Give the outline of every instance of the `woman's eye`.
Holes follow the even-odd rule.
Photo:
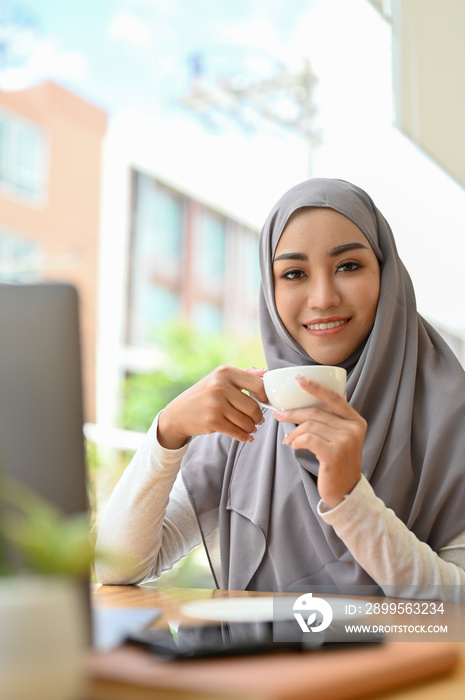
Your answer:
[[[347,262],[344,262],[338,265],[337,270],[339,272],[351,272],[361,268],[362,267],[360,263],[354,262],[349,262],[351,261]]]
[[[285,279],[293,280],[300,279],[306,274],[301,270],[295,269],[297,270],[291,270],[283,274],[282,277]]]

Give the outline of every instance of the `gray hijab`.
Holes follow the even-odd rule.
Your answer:
[[[343,180],[313,179],[293,187],[275,205],[263,227],[260,240],[261,289],[260,294],[260,328],[268,368],[300,364],[315,364],[311,357],[288,335],[275,308],[272,269],[273,254],[289,217],[301,207],[329,207],[349,218],[365,234],[381,265],[381,290],[374,327],[362,347],[342,364],[348,369],[347,395],[352,406],[369,422],[363,453],[362,470],[378,497],[423,541],[437,551],[465,528],[465,374],[457,359],[435,330],[418,314],[411,281],[399,257],[389,225],[365,191]],[[217,585],[222,588],[279,591],[303,591],[316,586],[335,587],[340,591],[374,583],[334,532],[318,515],[317,461],[309,451],[294,451],[281,443],[289,428],[278,423],[266,410],[265,423],[257,431],[254,444],[242,444],[222,435],[201,436],[193,440],[183,461],[182,472],[209,554],[211,538],[219,534],[220,560],[210,559]]]

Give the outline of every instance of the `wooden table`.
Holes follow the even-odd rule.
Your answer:
[[[370,647],[323,652],[319,651],[252,657],[174,662],[162,660],[141,650],[125,646],[107,654],[91,654],[87,662],[88,686],[83,700],[146,700],[156,698],[166,700],[304,700],[308,698],[340,699],[359,698],[381,698],[388,700],[463,700],[465,696],[465,642],[432,642],[388,641],[383,644]],[[93,605],[99,607],[118,607],[159,608],[163,613],[153,624],[164,629],[173,621],[194,623],[183,615],[180,609],[184,602],[213,597],[249,597],[265,595],[260,593],[199,589],[163,588],[152,585],[136,586],[97,586],[93,590]],[[444,621],[461,629],[465,614],[465,604],[447,604]]]

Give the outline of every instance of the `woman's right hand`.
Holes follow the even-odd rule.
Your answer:
[[[251,368],[243,370],[227,366],[220,366],[177,397],[160,413],[158,427],[158,440],[163,447],[170,449],[179,449],[192,435],[208,434],[219,432],[243,442],[253,441],[252,433],[256,431],[256,426],[264,421],[258,402],[246,394],[243,390],[251,392],[262,402],[268,402],[264,389],[262,377],[266,370]]]

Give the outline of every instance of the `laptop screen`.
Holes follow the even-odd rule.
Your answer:
[[[0,469],[22,481],[68,513],[87,511],[85,460],[84,446],[78,297],[75,288],[69,284],[42,283],[21,285],[0,284]]]

